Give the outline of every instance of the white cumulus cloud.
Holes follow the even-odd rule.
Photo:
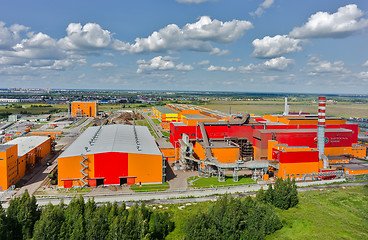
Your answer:
[[[293,59],[288,59],[282,56],[283,57],[274,58],[267,61],[263,63],[263,66],[268,69],[273,70],[278,70],[282,71],[287,69],[288,68],[295,63]]]
[[[324,73],[338,73],[342,74],[349,73],[351,72],[349,70],[345,68],[345,65],[343,61],[339,61],[331,62],[325,60],[321,60],[317,57],[315,56],[311,56],[307,64],[307,65],[311,67],[311,69],[309,73],[309,75],[313,76],[318,75]]]
[[[295,38],[310,38],[333,37],[345,37],[350,35],[359,30],[365,29],[368,25],[368,19],[364,18],[360,18],[364,15],[364,12],[358,8],[356,4],[351,4],[339,8],[337,12],[331,14],[327,12],[318,12],[312,15],[308,20],[303,26],[294,28],[289,35]]]
[[[173,60],[174,60],[174,58],[167,56],[158,56],[146,61],[148,60],[138,60],[137,62],[138,66],[137,73],[149,72],[154,71],[170,70],[189,71],[194,69],[191,65],[185,65],[182,63],[176,65]]]
[[[235,41],[242,36],[245,32],[253,27],[252,23],[248,21],[234,20],[227,22],[223,22],[215,19],[213,20],[207,16],[202,16],[196,23],[186,24],[182,29],[175,24],[171,24],[159,30],[154,32],[148,38],[137,38],[133,44],[120,42],[116,43],[117,49],[123,52],[133,53],[152,52],[162,52],[186,50],[204,52],[208,52],[220,55],[226,53],[217,48],[214,48],[211,43],[230,43]]]
[[[92,64],[92,67],[103,68],[116,67],[117,65],[110,62],[101,62],[103,63],[98,63]]]
[[[249,14],[253,15],[257,15],[259,17],[264,13],[264,9],[270,8],[273,5],[274,1],[275,0],[265,0],[264,2],[260,4],[258,8],[257,8],[255,12]]]
[[[236,70],[232,65],[231,67],[217,66],[212,65],[210,66],[205,70],[210,71],[219,71],[232,72]]]
[[[88,23],[83,26],[79,23],[70,23],[66,30],[67,36],[59,40],[59,43],[62,48],[68,50],[94,50],[108,48],[114,43],[113,38],[111,33],[107,30],[102,29],[101,26],[95,23]]]
[[[301,46],[302,40],[298,39],[294,39],[289,37],[286,35],[277,35],[273,37],[267,36],[262,39],[255,39],[252,43],[252,44],[254,48],[253,54],[255,57],[264,58],[269,58],[281,56],[282,54],[294,52],[303,50]]]

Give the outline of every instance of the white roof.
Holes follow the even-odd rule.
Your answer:
[[[13,140],[9,141],[4,144],[8,145],[12,145],[17,144],[18,151],[18,155],[19,157],[24,155],[31,151],[33,149],[37,147],[49,139],[49,137],[43,136],[30,136],[26,137],[19,137]]]
[[[110,125],[91,127],[87,128],[85,132],[78,137],[60,156],[60,158],[65,157],[77,156],[91,154],[110,152],[115,152],[134,153],[156,155],[162,155],[147,127],[143,126],[139,126],[116,124],[114,125]]]

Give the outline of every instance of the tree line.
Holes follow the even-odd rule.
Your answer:
[[[155,210],[143,204],[134,206],[129,209],[124,203],[120,206],[116,203],[109,203],[98,206],[93,199],[85,202],[83,197],[75,198],[67,205],[62,202],[57,205],[50,204],[42,208],[38,207],[35,197],[29,195],[27,191],[20,197],[10,200],[8,209],[3,209],[0,203],[0,240],[23,239],[45,240],[62,239],[74,239],[78,240],[91,239],[95,240],[100,239],[163,239],[177,227],[182,229],[184,239],[264,239],[266,235],[270,234],[282,228],[282,223],[275,211],[275,207],[286,209],[294,206],[298,203],[298,199],[295,182],[289,179],[285,180],[280,179],[266,191],[262,190],[258,193],[256,198],[249,197],[243,198],[235,198],[229,195],[221,197],[206,209],[190,214],[178,225],[173,211],[159,209]]]

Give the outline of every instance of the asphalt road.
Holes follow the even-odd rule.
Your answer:
[[[218,195],[225,194],[230,194],[241,197],[255,194],[262,187],[267,189],[267,185],[257,185],[253,185],[230,187],[209,189],[181,191],[173,191],[146,193],[131,193],[111,194],[89,195],[85,195],[84,198],[86,200],[94,198],[95,202],[101,204],[105,202],[117,202],[121,204],[124,202],[128,205],[134,205],[143,201],[148,205],[155,204],[164,204],[187,203],[210,201],[215,201],[218,197]],[[355,183],[345,183],[329,185],[314,186],[317,184],[337,183],[344,180],[342,179],[335,179],[337,180],[332,180],[312,182],[298,183],[299,186],[298,191],[307,191],[352,186],[363,185],[367,185],[368,181]],[[72,200],[72,196],[68,197],[53,198],[41,198],[37,199],[38,206],[43,206],[49,203],[55,204],[59,204],[62,199],[65,204],[67,204]],[[3,204],[4,208],[9,207],[7,203]],[[309,187],[308,185],[314,185]]]

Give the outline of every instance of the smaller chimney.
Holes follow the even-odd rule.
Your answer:
[[[289,106],[287,102],[287,97],[285,97],[285,104],[284,111],[283,115],[289,115]]]
[[[326,162],[326,157],[324,156],[325,140],[325,119],[326,101],[326,97],[319,97],[318,114],[318,123],[317,142],[317,146],[319,153],[319,158],[320,160],[324,160],[324,168],[327,168],[328,166],[328,159]]]

